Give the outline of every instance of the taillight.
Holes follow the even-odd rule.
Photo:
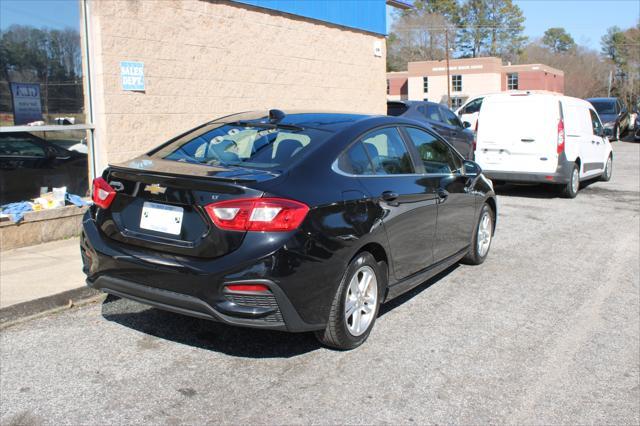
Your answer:
[[[562,154],[560,153],[564,152],[565,146],[565,134],[564,123],[562,119],[560,119],[558,123],[557,130],[557,154]]]
[[[110,206],[116,194],[115,190],[101,177],[99,177],[93,180],[92,197],[94,204],[101,208],[106,209]]]
[[[228,200],[207,205],[204,209],[217,227],[224,230],[253,231],[283,232],[297,229],[305,218],[309,209],[305,204],[292,200],[277,198],[255,198],[249,199]]]

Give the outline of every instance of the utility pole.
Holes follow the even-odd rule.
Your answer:
[[[449,61],[449,49],[448,32],[448,28],[445,28],[445,48],[446,66],[447,88],[447,108],[451,108],[450,86],[451,86],[450,78]]]
[[[607,97],[610,97],[611,95],[612,78],[612,74],[613,72],[614,71],[610,70],[608,81],[608,90]]]

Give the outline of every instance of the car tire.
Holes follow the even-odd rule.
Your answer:
[[[341,350],[353,349],[361,345],[366,340],[373,329],[386,284],[386,268],[384,262],[377,263],[373,256],[368,252],[361,252],[350,262],[342,278],[331,306],[328,322],[325,329],[316,332],[316,336],[320,342],[329,347]]]
[[[610,181],[612,174],[612,166],[613,168],[612,161],[612,156],[610,155],[607,160],[605,164],[605,168],[602,175],[601,176],[600,180],[606,182]]]
[[[493,235],[495,220],[495,212],[486,202],[482,207],[477,223],[474,229],[471,241],[471,245],[468,252],[463,259],[464,263],[472,265],[478,265],[484,262],[489,253]]]
[[[620,127],[619,125],[615,127],[614,132],[614,140],[616,141],[620,141],[621,137],[621,132]]]
[[[574,164],[570,175],[570,179],[568,183],[562,187],[561,195],[566,198],[570,198],[572,199],[576,197],[579,190],[580,183],[579,174],[579,168],[577,164]]]

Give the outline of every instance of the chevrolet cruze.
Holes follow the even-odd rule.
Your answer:
[[[193,129],[126,163],[111,165],[93,183],[93,205],[83,218],[81,250],[88,285],[104,292],[174,312],[234,325],[297,332],[314,331],[322,343],[335,348],[352,349],[366,340],[374,325],[380,304],[398,296],[460,260],[480,265],[488,254],[496,222],[497,205],[491,182],[483,176],[478,165],[465,159],[435,132],[416,121],[395,117],[271,110],[267,113],[244,113],[220,118]]]

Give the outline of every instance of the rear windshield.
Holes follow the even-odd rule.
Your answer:
[[[392,116],[400,116],[406,112],[408,108],[405,104],[401,103],[388,103],[387,106],[387,115]]]
[[[591,103],[599,114],[614,114],[616,113],[615,106],[615,102],[609,101],[592,101]]]
[[[238,166],[262,169],[285,169],[311,147],[322,144],[332,133],[316,129],[283,128],[264,125],[247,125],[225,124],[211,130],[197,131],[165,146],[150,154],[151,157],[169,160],[219,166]]]

